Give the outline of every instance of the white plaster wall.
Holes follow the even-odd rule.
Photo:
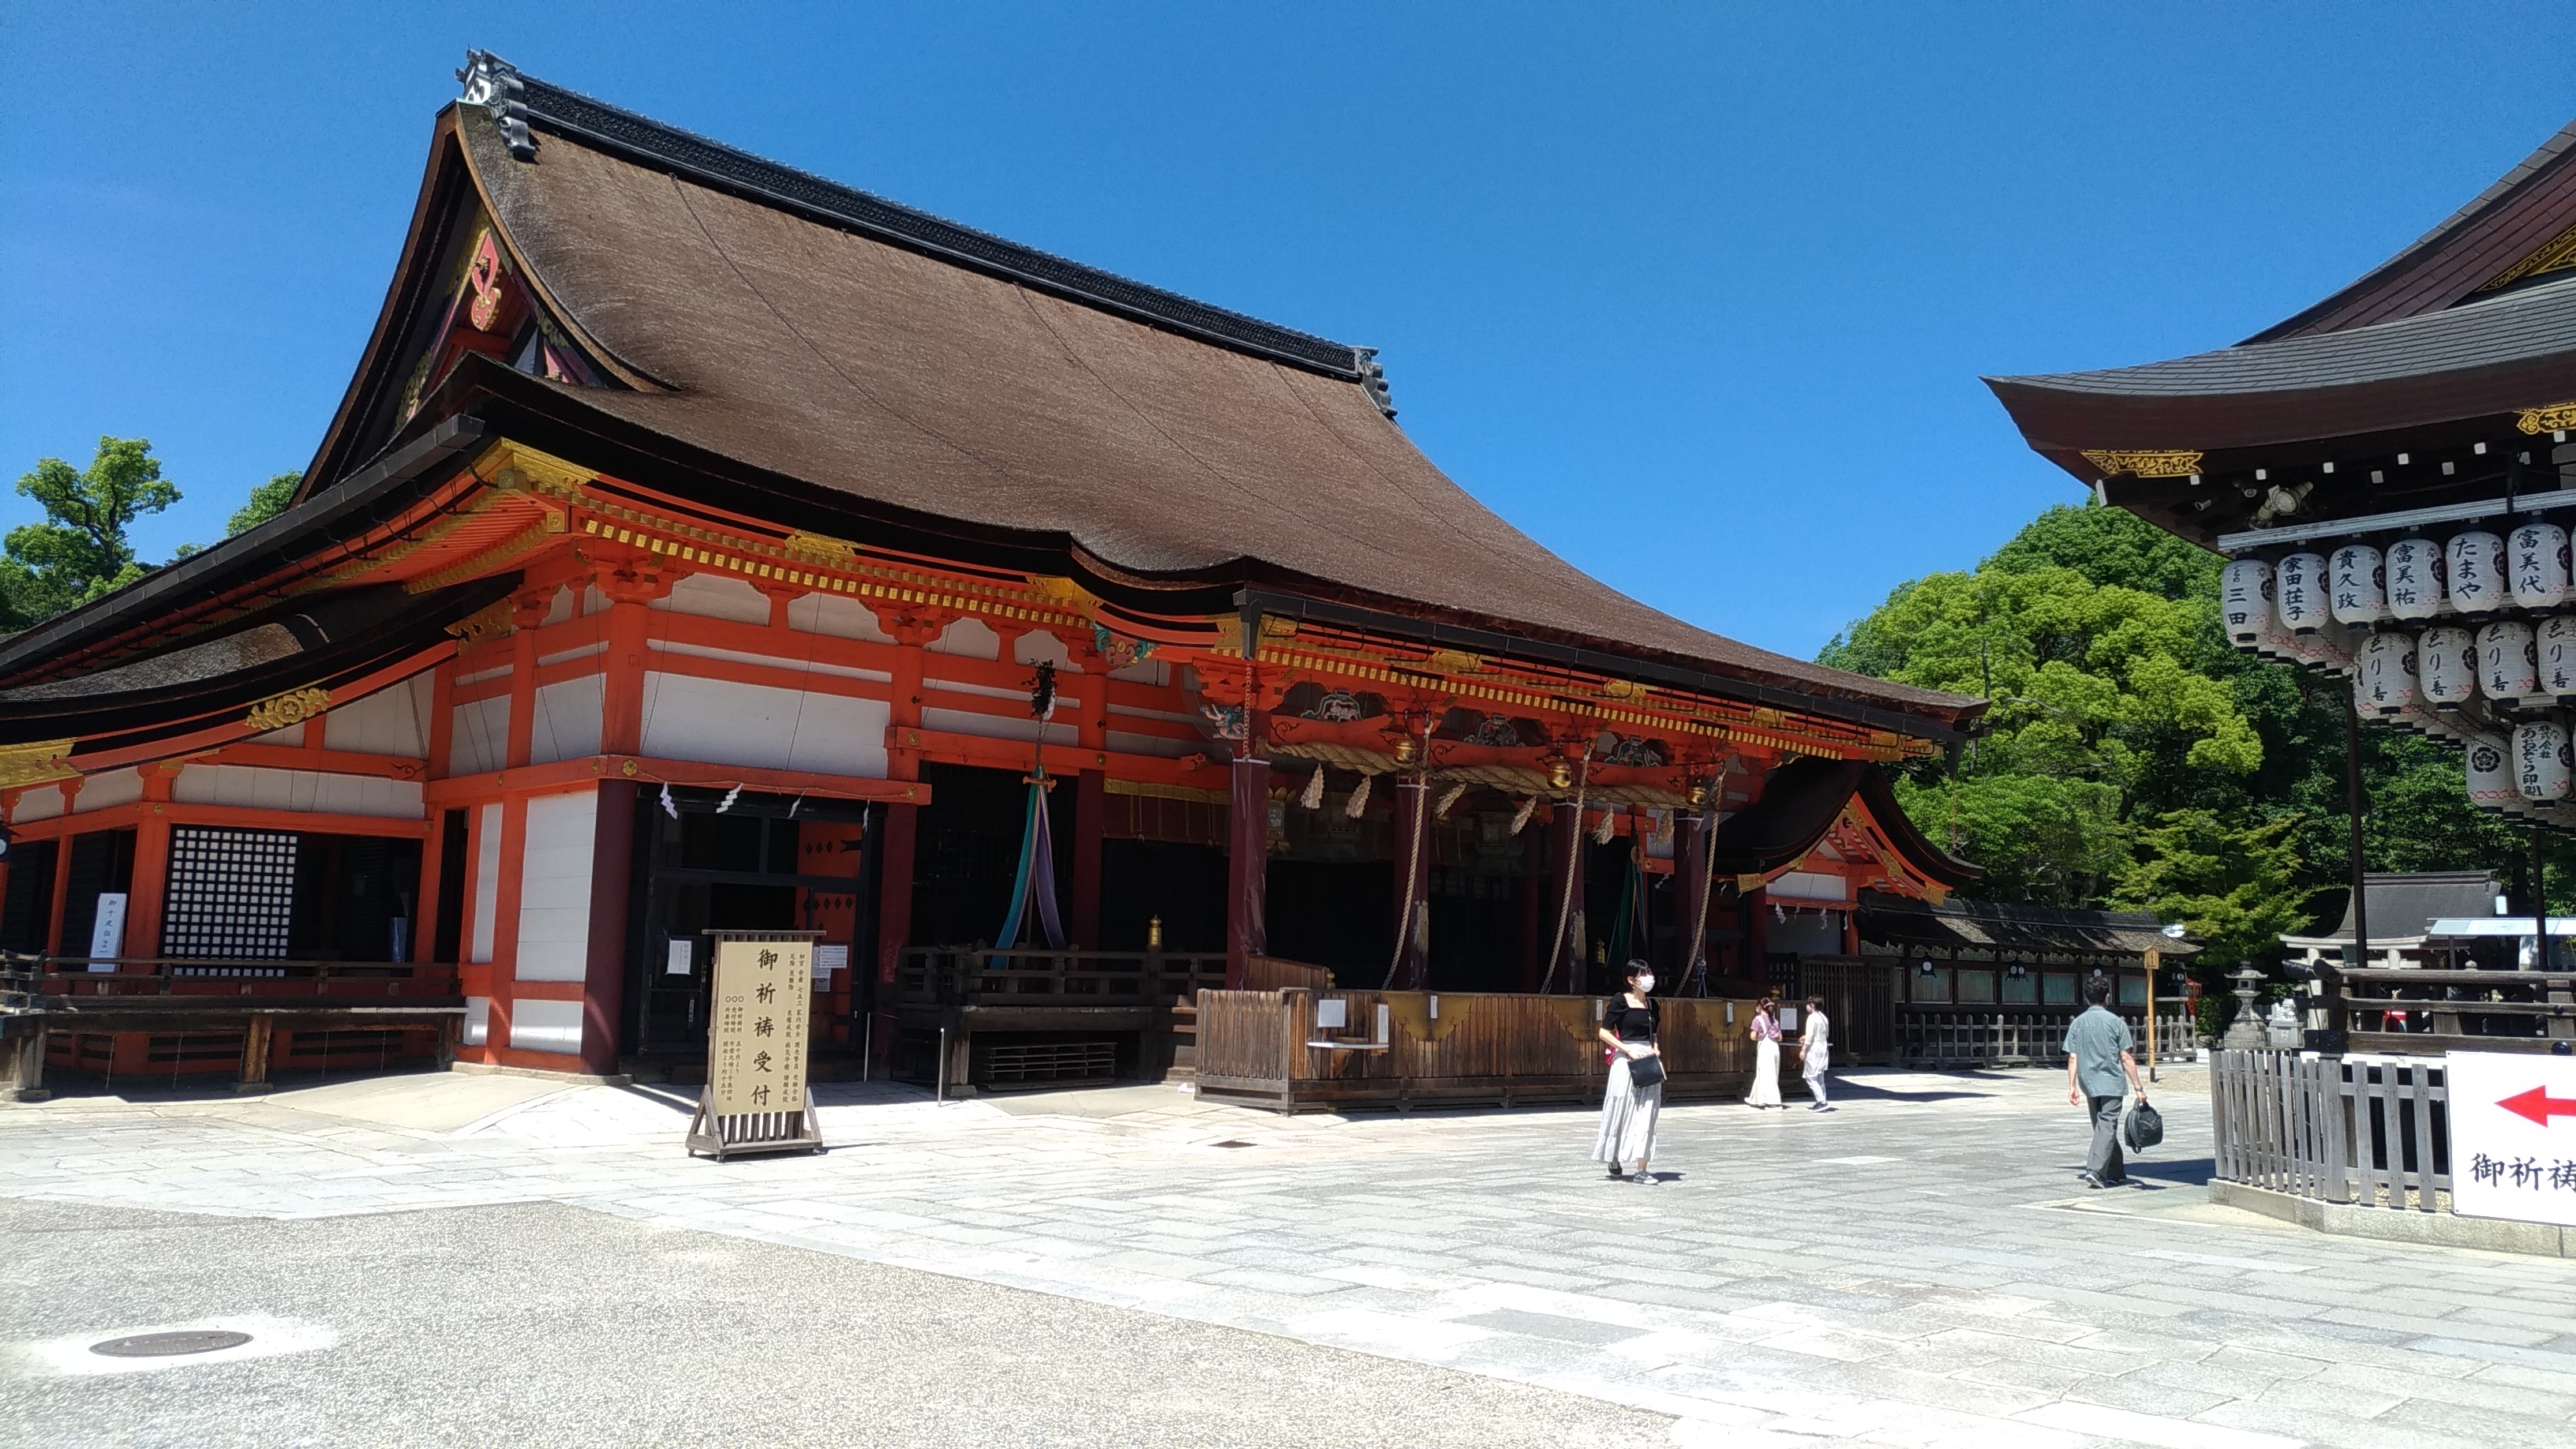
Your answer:
[[[597,800],[596,791],[586,790],[576,793],[534,796],[527,801],[519,918],[514,977],[521,980],[580,981],[586,977]],[[518,1044],[515,1019],[512,1044]]]
[[[564,622],[574,616],[575,598],[570,587],[558,587],[550,597],[547,611],[540,625],[551,625]]]
[[[742,579],[711,573],[697,573],[682,577],[665,597],[649,602],[652,609],[728,620],[766,626],[770,613],[770,600],[761,591]]]
[[[890,715],[885,701],[748,685],[656,671],[646,674],[642,754],[678,760],[878,778],[886,775],[885,731]]]
[[[1107,729],[1104,733],[1104,743],[1112,751],[1169,758],[1177,758],[1194,753],[1207,754],[1211,748],[1206,742]]]
[[[479,774],[503,768],[506,757],[509,725],[510,699],[505,693],[455,706],[452,710],[449,776]]]
[[[22,824],[56,817],[63,813],[64,802],[60,789],[51,784],[27,787],[10,813],[10,822]]]
[[[889,671],[667,640],[650,640],[647,646],[653,650],[669,654],[747,663],[794,673],[817,673],[883,683],[890,683],[893,675]]]
[[[489,963],[494,956],[500,867],[503,806],[498,802],[481,805],[474,826],[476,859],[471,950],[468,958],[475,963]]]
[[[1071,658],[1069,648],[1059,636],[1050,631],[1038,630],[1020,635],[1013,643],[1013,658],[1015,662],[1032,666],[1041,662],[1053,663],[1062,672],[1081,673],[1080,665]]]
[[[893,637],[884,632],[874,611],[857,599],[841,595],[816,592],[791,601],[787,612],[790,629],[875,642],[894,643]]]
[[[969,616],[957,619],[947,626],[939,637],[926,646],[928,651],[991,660],[1000,658],[1000,637],[993,629],[978,618]]]
[[[88,776],[74,804],[74,813],[85,813],[132,804],[142,799],[142,782],[138,769],[131,767]]]
[[[512,1003],[510,1011],[510,1047],[522,1050],[576,1054],[582,1050],[584,1011],[583,1002],[519,999]]]
[[[530,763],[545,763],[597,754],[602,735],[604,715],[604,677],[593,674],[538,687],[534,692]]]
[[[461,1036],[462,1044],[472,1046],[487,1045],[489,1033],[490,998],[486,996],[467,996],[465,1000],[465,1008]]]
[[[173,799],[182,802],[306,812],[333,813],[415,820],[424,818],[423,788],[420,782],[310,771],[224,765],[188,765],[173,784]]]
[[[1765,889],[1770,897],[1783,900],[1803,900],[1838,903],[1849,900],[1849,888],[1841,875],[1818,872],[1789,871],[1773,879]]]
[[[1166,661],[1154,658],[1148,658],[1138,662],[1110,672],[1108,677],[1124,681],[1143,683],[1157,687],[1166,687],[1170,682],[1170,672]]]
[[[433,681],[426,671],[330,711],[324,718],[324,744],[326,748],[426,760]]]

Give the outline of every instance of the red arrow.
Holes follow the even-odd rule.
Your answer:
[[[2501,1100],[2496,1105],[2522,1116],[2544,1127],[2548,1126],[2550,1117],[2560,1115],[2576,1116],[2576,1099],[2560,1099],[2547,1096],[2545,1087],[2535,1086],[2529,1090]]]

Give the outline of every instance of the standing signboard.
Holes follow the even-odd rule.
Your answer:
[[[2461,1215],[2576,1226],[2576,1057],[2513,1053],[2451,1052],[2445,1058],[2453,1210]]]
[[[814,932],[709,932],[715,944],[707,1080],[686,1143],[692,1156],[705,1150],[720,1160],[735,1153],[802,1150],[819,1152],[823,1147],[806,1078]]]

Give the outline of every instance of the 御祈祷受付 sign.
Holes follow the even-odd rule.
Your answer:
[[[709,1066],[709,1110],[720,1116],[804,1110],[812,944],[809,940],[720,940],[716,942]]]
[[[2576,1058],[2529,1054],[2451,1052],[2445,1058],[2453,1210],[2458,1214],[2576,1226]]]

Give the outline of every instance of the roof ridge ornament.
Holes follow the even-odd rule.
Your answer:
[[[1392,421],[1398,414],[1391,400],[1391,392],[1385,378],[1383,367],[1377,360],[1378,349],[1371,347],[1353,347],[1355,370],[1364,393],[1383,415]]]
[[[514,160],[533,161],[537,154],[537,142],[527,120],[524,83],[518,68],[489,51],[468,50],[466,67],[455,72],[456,79],[464,85],[461,104],[484,106],[492,116]]]

